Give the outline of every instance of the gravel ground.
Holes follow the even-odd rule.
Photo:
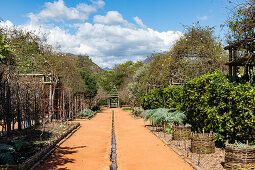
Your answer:
[[[178,141],[172,140],[172,134],[167,134],[162,131],[156,131],[156,128],[151,126],[147,126],[148,129],[162,140],[166,142],[170,148],[171,148],[179,153],[180,155],[181,156],[186,159],[190,162],[195,166],[196,166],[200,169],[207,170],[222,170],[225,168],[223,167],[224,161],[224,150],[217,148],[215,149],[215,153],[211,154],[201,154],[200,157],[200,162],[199,159],[199,154],[193,153],[190,152],[191,140],[185,141]],[[185,146],[186,144],[186,148],[185,150]],[[198,164],[199,161],[199,166]]]

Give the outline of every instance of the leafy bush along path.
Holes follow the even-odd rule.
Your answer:
[[[194,169],[167,146],[158,138],[149,131],[144,125],[143,119],[135,119],[130,116],[130,112],[123,111],[122,109],[114,109],[115,113],[115,125],[117,156],[117,163],[118,169],[125,170],[151,170],[187,170]]]
[[[112,113],[111,110],[104,110],[97,115],[97,116],[90,120],[84,120],[79,121],[82,127],[76,132],[57,149],[53,152],[51,156],[44,161],[37,169],[41,170],[50,169],[66,169],[79,170],[83,169],[90,170],[109,170],[110,163],[111,141],[111,130],[112,126],[111,121],[111,117]]]

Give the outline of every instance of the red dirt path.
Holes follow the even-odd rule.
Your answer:
[[[118,169],[123,170],[189,170],[194,169],[167,146],[158,138],[147,129],[144,125],[144,121],[141,119],[135,119],[129,115],[131,112],[126,112],[119,109],[115,109],[115,127],[116,139],[117,157],[117,161]]]
[[[109,170],[110,163],[111,141],[111,132],[112,126],[111,122],[112,118],[112,114],[111,110],[104,110],[103,112],[99,113],[95,117],[90,120],[83,120],[79,121],[81,125],[80,129],[76,132],[68,139],[57,149],[55,151],[49,158],[45,160],[43,164],[36,169],[43,170],[52,169],[79,170],[83,169],[90,170]]]
[[[111,137],[111,116],[112,110],[115,110],[115,131],[116,137],[117,159],[117,165],[119,170],[188,170],[193,168],[160,140],[145,127],[142,119],[137,120],[130,116],[128,112],[118,109],[106,109],[91,120],[80,121],[82,127],[68,139],[41,165],[37,169],[43,170],[46,169],[68,169],[77,170],[81,169],[90,170],[109,170],[110,165]]]

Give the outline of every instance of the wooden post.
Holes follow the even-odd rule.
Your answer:
[[[229,66],[229,78],[231,82],[233,79],[232,69],[232,65],[230,63]],[[232,50],[229,50],[229,62],[233,61],[232,60]]]
[[[237,69],[235,64],[233,67],[233,81],[236,81],[237,77]],[[233,60],[236,60],[237,56],[237,50],[234,50],[233,53]]]

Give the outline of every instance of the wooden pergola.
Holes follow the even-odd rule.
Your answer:
[[[229,44],[228,46],[224,47],[224,49],[229,51],[229,62],[225,63],[225,64],[229,66],[229,79],[232,81],[236,81],[237,79],[237,67],[241,66],[244,67],[244,75],[248,80],[249,78],[249,70],[253,70],[255,65],[255,55],[254,50],[255,38],[251,38],[253,39],[247,39],[243,40],[233,43]],[[245,53],[242,56],[238,56],[238,51],[242,51],[241,50]]]
[[[108,96],[108,107],[111,108],[117,108],[121,107],[120,104],[121,106],[119,95],[115,86],[112,90],[111,94]]]

